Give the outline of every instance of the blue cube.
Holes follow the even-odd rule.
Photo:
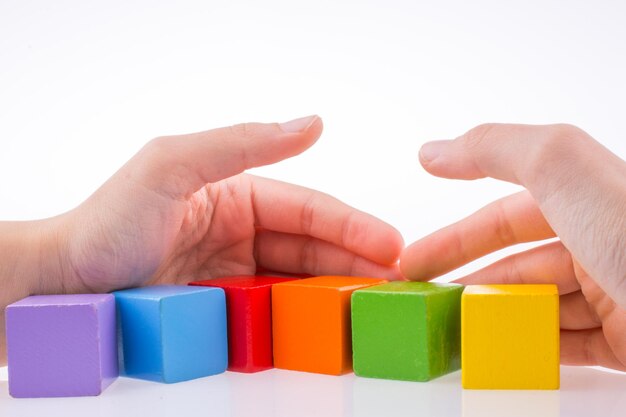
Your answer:
[[[228,365],[227,342],[226,309],[224,292],[221,288],[178,286],[154,286],[119,291],[114,293],[117,303],[119,343],[120,374],[131,377],[167,383],[173,383],[221,373],[225,371]]]

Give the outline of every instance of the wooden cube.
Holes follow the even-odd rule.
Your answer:
[[[385,279],[332,276],[323,276],[294,281],[273,285],[272,292],[274,366],[278,368],[334,375],[338,375],[352,371],[352,356],[350,314],[350,298],[354,290],[386,282]]]
[[[234,276],[230,277],[216,278],[191,283],[188,285],[215,287],[221,288],[225,291],[227,308],[228,342],[228,354],[229,360],[228,371],[251,373],[273,368],[272,339],[271,288],[274,284],[290,281],[296,278],[285,278],[262,276]]]
[[[117,305],[120,340],[121,371],[123,375],[160,382],[171,383],[207,376],[224,372],[227,366],[227,342],[225,297],[223,289],[168,285],[138,288],[114,292]]]
[[[458,284],[411,282],[392,282],[355,291],[352,295],[352,329],[354,372],[359,376],[378,378],[417,381],[427,381],[460,368],[461,296],[464,287]]]
[[[553,285],[471,285],[466,287],[462,297],[462,384],[465,389],[559,389],[559,299],[557,287]]]
[[[6,326],[8,355],[9,391],[13,397],[48,397],[91,396],[98,395],[118,377],[115,303],[113,295],[108,294],[62,295],[31,296],[10,305],[6,309]]]

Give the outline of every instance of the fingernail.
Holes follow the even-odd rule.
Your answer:
[[[287,133],[296,133],[304,131],[309,128],[318,117],[317,115],[313,115],[305,117],[296,119],[286,122],[278,124],[282,130]]]
[[[441,152],[447,141],[432,141],[434,142],[429,142],[423,145],[419,152],[419,157],[420,161],[428,163],[434,160],[440,156]]]

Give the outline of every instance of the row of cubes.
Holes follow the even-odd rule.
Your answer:
[[[32,296],[6,307],[6,320],[10,394],[15,397],[44,397],[98,395],[119,375],[169,383],[217,374],[225,371],[256,372],[274,367],[292,370],[338,375],[353,371],[359,376],[416,381],[425,381],[459,369],[463,361],[463,387],[478,389],[557,389],[559,385],[559,346],[558,293],[554,285],[495,285],[479,286],[410,282],[387,282],[383,279],[329,276],[304,279],[264,277],[229,277],[196,282],[188,286],[155,286],[119,291],[112,294]]]

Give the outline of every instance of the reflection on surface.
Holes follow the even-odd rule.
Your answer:
[[[274,399],[276,406],[275,415],[287,417],[302,416],[320,416],[327,417],[352,415],[351,408],[351,387],[355,378],[353,374],[336,377],[332,376],[289,371],[282,371],[276,370],[273,375],[274,391]]]
[[[121,378],[116,381],[101,395],[96,397],[19,399],[12,399],[4,389],[0,396],[0,415],[15,417],[52,417],[87,416],[100,417],[123,416],[138,417],[146,415],[151,417],[204,416],[224,416],[231,415],[230,408],[231,404],[227,374],[174,384],[164,384],[127,378]]]
[[[527,417],[531,416],[552,417],[559,417],[559,391],[516,391],[500,390],[496,391],[484,390],[463,390],[462,397],[462,417],[499,417],[503,416],[512,417]]]
[[[561,367],[561,391],[474,391],[461,389],[460,371],[425,383],[382,380],[356,377],[352,374],[337,377],[279,370],[270,370],[255,374],[227,373],[191,381],[168,385],[125,378],[120,378],[99,397],[37,399],[13,399],[9,397],[7,383],[0,380],[0,416],[15,417],[112,417],[139,417],[145,415],[152,417],[222,417],[276,416],[281,417],[308,416],[414,416],[482,416],[576,417],[581,416],[623,417],[626,409],[626,374],[604,372],[600,370],[578,367]]]
[[[562,416],[591,416],[614,417],[623,417],[626,413],[626,373],[612,373],[600,370],[581,367],[561,366],[561,396],[560,407]]]
[[[461,388],[459,383],[460,373],[456,372],[428,382],[412,382],[362,378],[356,378],[353,387],[353,397],[354,417],[374,416],[378,417],[387,415],[402,416],[459,416],[461,407],[460,400]]]

